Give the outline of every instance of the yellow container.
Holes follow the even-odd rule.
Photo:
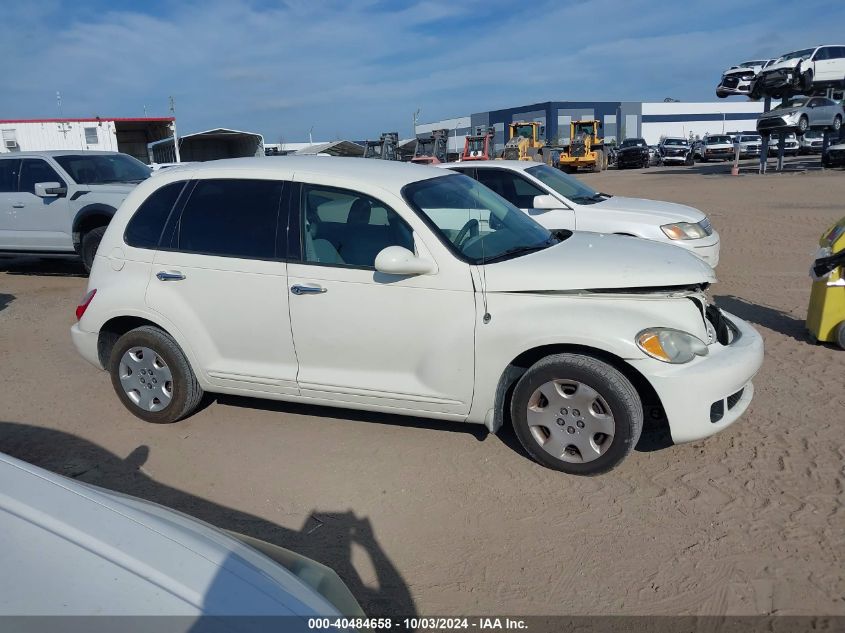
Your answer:
[[[839,266],[823,278],[813,281],[806,323],[807,329],[814,338],[822,342],[835,342],[845,349],[845,266]],[[845,250],[845,218],[842,219],[824,232],[819,242],[820,249],[817,258],[833,255]]]

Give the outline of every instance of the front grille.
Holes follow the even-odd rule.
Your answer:
[[[786,125],[784,119],[781,117],[773,117],[760,120],[758,124],[758,129],[771,129],[783,127]]]
[[[744,149],[747,151],[757,151],[759,150],[759,146],[755,145],[749,145]]]
[[[715,402],[711,405],[710,412],[710,419],[711,423],[717,423],[723,418],[724,414],[724,400],[720,400]]]
[[[723,81],[723,86],[727,88],[736,88],[739,82],[739,78],[734,76],[732,77],[726,77]]]
[[[744,392],[744,388],[737,392],[728,396],[727,401],[727,406],[729,410],[733,409],[740,400]]]

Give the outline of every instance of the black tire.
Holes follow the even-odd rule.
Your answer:
[[[646,156],[645,160],[644,161],[643,168],[647,169],[648,168],[650,167],[650,156]]]
[[[809,125],[808,120],[806,116],[801,116],[799,120],[798,125],[795,133],[799,136],[803,136],[805,132],[809,129]]]
[[[804,91],[804,94],[808,94],[812,90],[813,82],[813,73],[811,69],[809,69],[801,75],[801,84],[800,88]]]
[[[707,162],[710,160],[702,155],[699,157],[699,161],[702,162]]]
[[[109,360],[108,367],[114,389],[124,406],[137,417],[151,423],[163,424],[175,422],[191,414],[198,406],[203,396],[203,392],[184,353],[171,336],[155,326],[143,326],[132,330],[120,337],[114,346]],[[164,361],[172,376],[172,394],[170,402],[159,411],[148,411],[138,406],[125,391],[121,382],[120,363],[125,353],[135,347],[143,347],[151,349]]]
[[[845,320],[836,327],[835,334],[835,339],[837,344],[841,349],[845,350]]]
[[[841,129],[842,123],[842,118],[840,115],[836,115],[833,122],[832,130],[834,131],[838,131]]]
[[[601,150],[596,150],[596,161],[592,171],[597,172],[601,172],[605,168],[604,157],[604,152]]]
[[[566,353],[549,356],[535,363],[520,379],[515,386],[511,402],[511,415],[515,432],[523,447],[535,461],[548,468],[576,475],[595,475],[607,472],[623,461],[632,451],[640,437],[643,423],[643,409],[639,395],[629,380],[620,372],[608,364],[589,356]],[[612,415],[615,430],[612,438],[605,435],[603,440],[612,442],[601,455],[588,462],[572,462],[557,458],[543,448],[528,423],[528,408],[532,397],[540,387],[553,380],[575,381],[594,390],[606,404]],[[575,410],[562,409],[559,415],[574,415]],[[581,433],[573,428],[567,427],[568,433]],[[563,425],[557,420],[558,425],[563,433]],[[593,436],[592,441],[596,442],[598,434]]]
[[[80,253],[85,270],[90,273],[98,247],[106,230],[107,226],[101,226],[89,230],[82,236]]]

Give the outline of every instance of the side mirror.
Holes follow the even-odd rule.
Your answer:
[[[533,203],[533,209],[546,210],[560,209],[565,206],[551,194],[540,195],[534,196]]]
[[[67,193],[67,189],[58,182],[54,182],[45,182],[35,183],[34,190],[35,195],[42,198],[63,196]]]
[[[400,246],[388,246],[377,254],[375,261],[375,269],[379,272],[397,275],[416,275],[429,274],[436,271],[436,265],[429,260],[418,257],[408,249]]]

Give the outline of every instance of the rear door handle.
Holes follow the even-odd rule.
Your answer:
[[[159,271],[156,275],[157,278],[162,281],[177,281],[185,279],[185,275],[178,271]]]
[[[24,208],[25,206],[25,204],[21,202],[16,202],[12,204],[13,209],[14,208]]]
[[[291,292],[296,295],[311,294],[318,294],[327,292],[328,290],[318,285],[295,285],[291,287]]]

